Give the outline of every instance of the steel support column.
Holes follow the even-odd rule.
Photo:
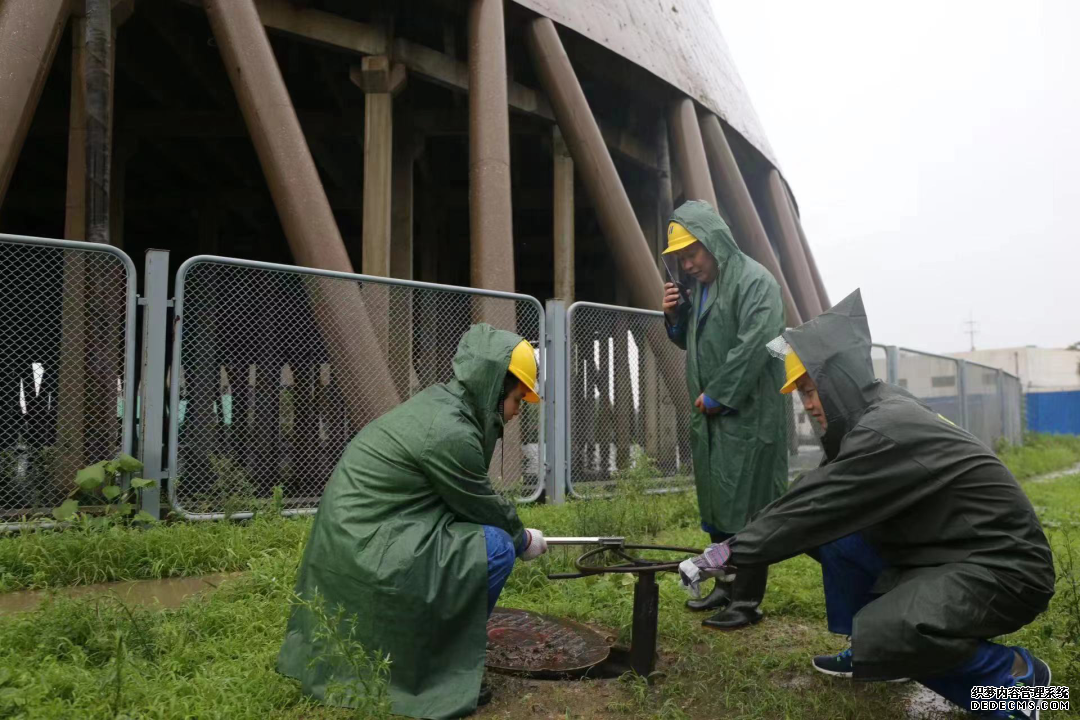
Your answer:
[[[3,201],[47,77],[69,13],[69,0],[4,0],[0,5],[0,122],[0,206]]]
[[[785,260],[783,268],[777,258],[729,144],[717,117],[710,112],[702,116],[701,128],[706,151],[717,193],[728,213],[732,231],[737,242],[744,252],[771,272],[780,284],[789,326],[794,326],[820,313],[813,288],[803,285],[810,280],[803,267],[792,268],[793,264],[806,262],[797,259]],[[803,299],[803,293],[808,290],[808,294]]]
[[[351,273],[353,268],[264,28],[253,0],[205,0],[207,15],[267,181],[295,262],[299,265]],[[391,408],[399,399],[385,362],[385,349],[374,342],[374,331],[358,289],[350,298],[331,297],[318,281],[311,284],[311,303],[322,323],[321,329],[336,370],[350,387],[376,387],[369,396],[350,403],[349,410],[354,425],[359,425]],[[379,377],[372,383],[361,383],[362,362],[374,352],[382,355],[382,361],[367,367],[368,374],[373,369]]]

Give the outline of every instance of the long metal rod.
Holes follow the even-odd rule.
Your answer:
[[[782,265],[775,253],[722,127],[717,117],[710,112],[701,117],[701,130],[708,159],[718,196],[728,213],[735,239],[744,252],[771,272],[781,287],[788,323],[794,326],[820,313],[814,288],[809,286],[810,305],[803,300],[804,286],[810,282],[804,259],[793,258]]]
[[[0,201],[2,205],[64,29],[69,12],[69,0],[3,0],[0,4],[0,103]]]
[[[681,175],[686,200],[704,200],[719,212],[717,197],[709,171],[702,134],[693,100],[685,97],[673,103],[669,115],[669,126],[673,142],[674,156]]]

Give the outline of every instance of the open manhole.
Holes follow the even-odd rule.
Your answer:
[[[488,621],[487,628],[488,643],[486,665],[494,671],[538,677],[558,677],[583,674],[606,659],[611,651],[611,642],[595,630],[575,621],[516,609],[496,608]]]

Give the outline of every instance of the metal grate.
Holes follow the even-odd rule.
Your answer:
[[[472,323],[483,320],[541,345],[544,317],[539,303],[531,298],[314,271],[287,266],[222,259],[195,258],[180,269],[177,282],[177,311],[180,321],[172,374],[171,492],[174,504],[184,513],[200,518],[251,511],[254,502],[272,497],[275,487],[281,487],[285,507],[296,512],[314,509],[333,470],[349,441],[363,425],[431,384],[452,380],[452,360],[461,336]],[[491,478],[498,492],[528,500],[538,496],[542,481],[540,411],[527,405],[519,419],[510,424],[492,460]]]
[[[87,465],[130,451],[131,438],[124,421],[124,410],[131,407],[131,378],[134,359],[135,270],[128,256],[111,247],[88,244],[0,235],[0,312],[4,329],[0,355],[0,521],[49,512],[64,501],[73,490],[75,473]]]
[[[578,495],[609,491],[621,475],[639,477],[658,490],[689,487],[693,484],[684,352],[667,339],[662,313],[587,303],[575,303],[568,312],[568,328],[569,488]],[[652,464],[653,470],[645,471],[645,464]],[[645,472],[627,473],[635,468]]]

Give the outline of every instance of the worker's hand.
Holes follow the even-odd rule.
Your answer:
[[[671,324],[676,324],[678,320],[678,315],[677,311],[680,295],[679,288],[673,283],[669,282],[664,285],[664,294],[662,307],[663,311],[667,316]]]
[[[714,415],[719,414],[724,410],[723,406],[708,399],[706,395],[703,393],[694,401],[694,406],[702,413],[708,415]]]
[[[535,529],[525,529],[526,539],[525,545],[521,553],[520,558],[524,561],[530,561],[535,559],[546,553],[548,549],[546,541],[542,532]]]
[[[696,598],[700,598],[700,584],[703,579],[714,577],[723,582],[729,582],[734,579],[733,570],[728,564],[731,556],[731,551],[728,540],[721,543],[710,545],[702,555],[682,561],[679,566],[680,579],[685,590]]]

